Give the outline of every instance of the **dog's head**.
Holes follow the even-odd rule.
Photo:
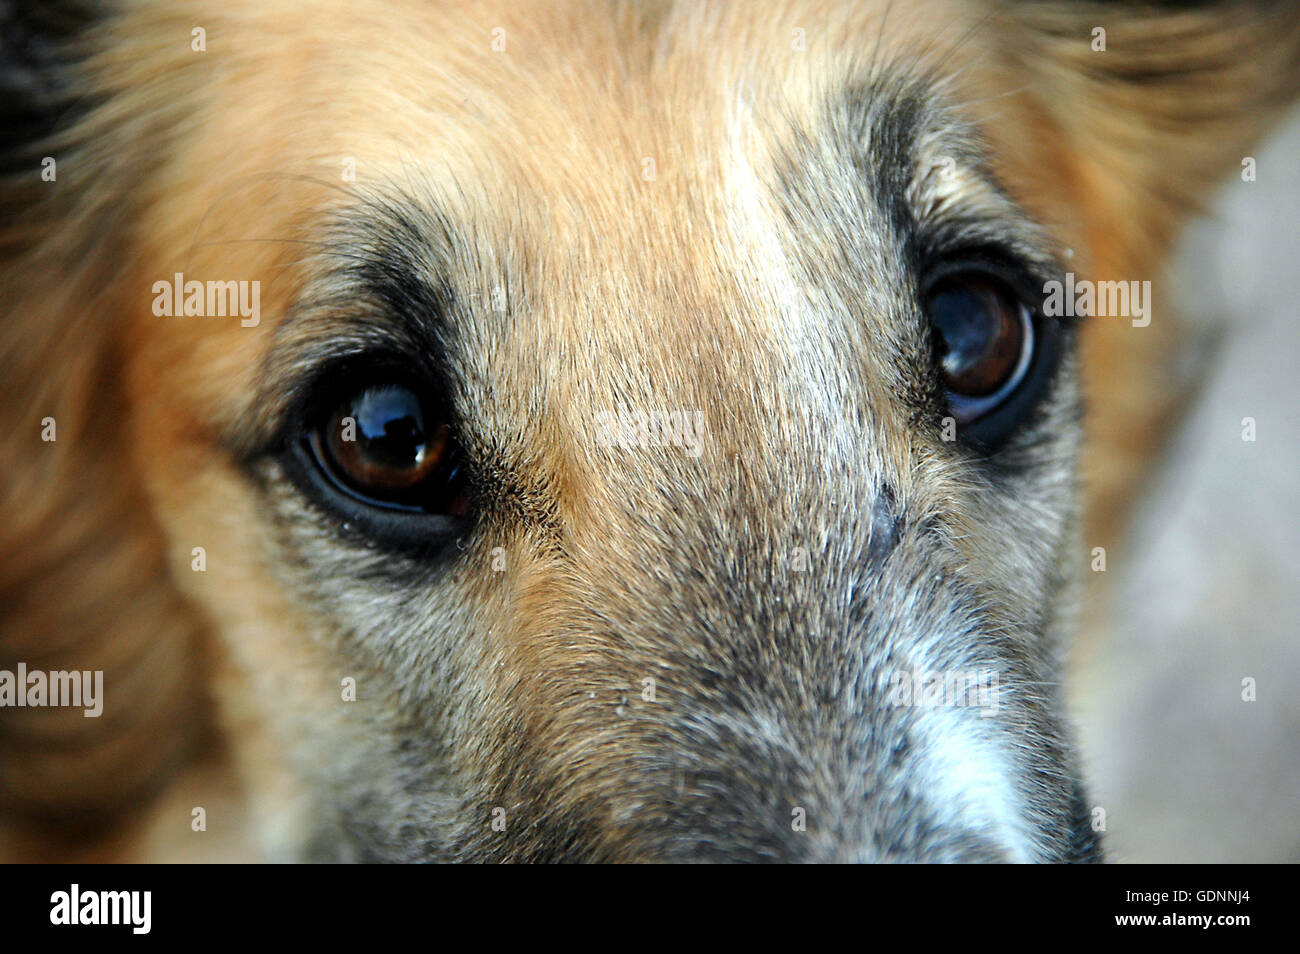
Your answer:
[[[30,585],[35,571],[15,569],[24,547],[50,553],[40,579],[67,578],[73,552],[109,617],[91,626],[89,602],[26,606],[6,626],[6,659],[36,652],[22,633],[72,630],[61,663],[107,658],[106,731],[86,747],[117,752],[98,782],[162,761],[192,682],[191,624],[213,635],[208,671],[275,850],[321,858],[470,859],[1094,860],[1100,854],[1062,711],[1059,656],[1088,542],[1079,533],[1080,355],[1117,343],[1111,376],[1089,394],[1102,412],[1137,402],[1115,444],[1159,411],[1158,382],[1134,377],[1162,337],[1138,300],[1094,329],[1048,305],[1049,289],[1088,280],[1149,281],[1175,222],[1295,79],[1295,17],[1267,8],[1225,30],[1216,15],[976,4],[700,4],[321,4],[221,4],[179,16],[145,3],[106,23],[69,81],[97,100],[70,128],[43,206],[54,227],[13,257],[30,287],[6,286],[5,354],[22,386],[14,414],[25,469],[5,507],[36,497],[35,514],[6,538],[6,586]],[[104,471],[72,533],[56,535],[90,465]],[[40,772],[6,786],[14,802],[44,796]],[[55,448],[32,438],[48,413],[60,428]],[[1254,63],[1232,41],[1263,43]]]

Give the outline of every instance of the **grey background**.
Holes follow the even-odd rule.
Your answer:
[[[1072,676],[1073,707],[1081,728],[1092,803],[1106,809],[1109,850],[1113,861],[1300,862],[1300,643],[1295,636],[1300,597],[1295,581],[1300,561],[1300,486],[1295,453],[1300,444],[1300,237],[1300,114],[1298,110],[1274,137],[1256,151],[1257,181],[1248,183],[1235,174],[1185,237],[1170,279],[1154,291],[1174,299],[1190,330],[1190,354],[1198,355],[1200,389],[1142,499],[1123,546],[1108,554],[1109,618]],[[1242,702],[1242,680],[1249,676],[1257,682],[1257,702]],[[1241,437],[1243,417],[1255,418],[1258,438],[1250,444]]]

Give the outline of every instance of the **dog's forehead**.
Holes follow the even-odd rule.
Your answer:
[[[303,238],[323,252],[283,313],[268,309],[268,326],[281,324],[271,364],[308,364],[324,349],[355,347],[373,325],[427,325],[420,337],[458,362],[475,412],[531,421],[540,405],[590,415],[600,410],[686,411],[716,404],[717,394],[748,394],[716,432],[740,445],[753,443],[773,417],[828,423],[884,414],[917,384],[902,378],[922,342],[906,233],[917,214],[928,214],[959,193],[982,195],[970,133],[943,110],[931,29],[865,4],[831,16],[792,10],[794,26],[691,5],[637,13],[616,4],[583,13],[501,11],[504,50],[468,48],[464,15],[450,16],[428,40],[439,56],[418,57],[421,18],[416,15],[409,43],[375,35],[375,48],[390,51],[381,70],[371,56],[325,78],[309,99],[340,122],[317,152],[335,151],[350,163],[354,175],[328,197]],[[266,158],[279,169],[296,164],[292,154]],[[571,422],[556,421],[554,433],[574,433]],[[412,77],[409,84],[391,84],[394,70]],[[355,304],[370,300],[362,321]]]
[[[679,115],[656,126],[656,141],[615,149],[606,136],[574,134],[566,147],[519,163],[511,151],[476,153],[481,168],[472,174],[418,161],[361,189],[328,227],[322,285],[353,289],[376,305],[375,320],[410,327],[424,323],[434,346],[481,373],[501,386],[513,372],[533,373],[523,392],[569,385],[582,388],[570,403],[588,410],[594,400],[628,406],[698,406],[707,394],[764,387],[795,397],[843,378],[850,363],[869,379],[887,380],[901,353],[918,344],[914,234],[918,213],[948,204],[965,186],[969,134],[933,105],[922,82],[888,74],[867,84],[841,83],[801,116],[778,89],[754,96],[728,94],[694,109],[715,114],[707,121]],[[847,397],[830,393],[839,417]],[[942,175],[933,174],[940,161],[951,163]]]
[[[558,156],[550,178],[518,176],[506,204],[495,200],[489,176],[458,184],[411,169],[405,182],[368,191],[338,217],[317,289],[325,300],[305,311],[323,327],[311,335],[325,346],[357,347],[359,325],[401,345],[394,349],[448,370],[466,428],[493,443],[513,439],[517,457],[535,456],[544,446],[584,447],[602,439],[601,422],[667,422],[670,443],[691,442],[693,451],[748,459],[806,447],[817,434],[831,447],[863,442],[855,434],[906,430],[903,396],[924,386],[923,328],[904,248],[910,223],[897,194],[912,177],[915,108],[885,99],[871,129],[792,130],[779,141],[759,141],[745,122],[718,130],[719,147],[703,173],[652,170],[644,177],[613,171],[581,178],[582,157]],[[882,140],[880,158],[859,161],[852,151]],[[310,347],[294,354],[320,363]]]

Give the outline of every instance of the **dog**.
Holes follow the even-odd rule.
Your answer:
[[[0,670],[12,673],[0,717],[0,808],[10,857],[157,858],[171,845],[248,826],[246,857],[318,861],[1100,862],[1104,851],[1063,704],[1063,661],[1090,555],[1110,544],[1155,437],[1176,408],[1174,319],[1161,305],[1163,256],[1213,185],[1248,169],[1249,152],[1300,87],[1300,15],[1291,3],[1225,3],[1187,8],[1099,3],[911,2],[481,2],[134,2],[6,7],[0,369],[4,395],[0,555]],[[43,703],[31,673],[102,674],[102,711]]]

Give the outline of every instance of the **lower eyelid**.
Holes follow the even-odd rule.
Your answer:
[[[377,546],[424,558],[432,557],[452,548],[451,544],[466,533],[471,524],[472,516],[434,514],[419,510],[405,511],[378,509],[328,484],[329,478],[314,465],[305,438],[286,446],[277,459],[278,470],[295,489],[297,495],[316,512],[338,522],[338,532],[370,547]]]

